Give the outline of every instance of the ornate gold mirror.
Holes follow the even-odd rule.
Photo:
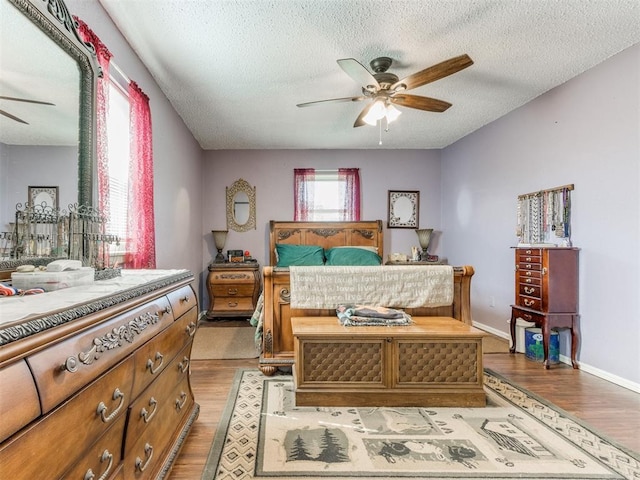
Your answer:
[[[226,188],[226,206],[227,228],[239,232],[244,232],[252,229],[256,229],[256,189],[243,179],[237,179],[231,186]]]

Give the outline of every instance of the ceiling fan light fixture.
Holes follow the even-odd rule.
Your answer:
[[[402,113],[401,111],[391,104],[389,104],[386,109],[386,114],[387,123],[390,123],[396,120]]]
[[[363,121],[369,125],[374,126],[378,123],[376,122],[384,117],[386,113],[385,101],[382,99],[376,99],[369,110],[367,114],[363,117]]]

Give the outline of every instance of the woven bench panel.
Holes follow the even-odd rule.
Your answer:
[[[398,347],[399,371],[398,378],[400,383],[478,383],[477,370],[477,344],[473,343],[411,343],[399,342]]]
[[[382,343],[305,343],[303,347],[304,361],[304,382],[382,382]]]

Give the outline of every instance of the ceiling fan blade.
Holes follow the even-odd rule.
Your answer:
[[[354,102],[365,100],[365,96],[358,96],[356,97],[347,97],[339,98],[308,102],[299,104],[297,104],[297,107],[306,107],[326,103]]]
[[[0,111],[0,115],[2,115],[21,123],[29,125],[27,124],[29,123],[5,111],[1,110]]]
[[[445,101],[427,97],[405,94],[397,94],[390,97],[390,102],[405,107],[434,112],[443,112],[453,105]]]
[[[404,90],[410,90],[443,78],[447,76],[451,75],[472,65],[473,61],[468,55],[464,54],[450,59],[415,73],[404,78],[393,84],[389,89],[393,90],[405,84]]]
[[[54,105],[54,104],[49,102],[39,101],[13,97],[4,96],[0,96],[0,99],[15,101],[30,103],[55,106]]]
[[[342,69],[358,84],[368,90],[380,89],[380,85],[373,75],[360,63],[356,60],[352,58],[345,59],[340,59],[336,61]]]
[[[374,103],[371,103],[368,105],[362,110],[354,123],[354,128],[355,128],[366,125],[366,122],[362,119],[367,115],[373,104]]]

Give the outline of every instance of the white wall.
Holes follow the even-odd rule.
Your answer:
[[[504,117],[468,136],[443,151],[442,170],[444,249],[453,264],[470,263],[477,269],[472,284],[472,307],[474,321],[505,331],[514,297],[514,256],[511,247],[516,245],[516,197],[521,194],[568,184],[576,185],[572,195],[572,244],[580,249],[580,316],[582,334],[579,360],[585,367],[640,385],[640,284],[639,280],[640,250],[640,45],[636,45]],[[566,333],[560,353],[568,355]],[[490,307],[490,297],[495,298],[495,308]]]
[[[202,150],[159,88],[155,81],[97,1],[67,0],[69,10],[83,20],[94,31],[113,54],[113,61],[124,71],[127,76],[136,82],[149,97],[152,117],[154,165],[154,184],[157,268],[185,268],[191,270],[199,281],[202,260],[201,255],[202,188],[201,173]]]
[[[273,150],[267,151],[245,150],[241,151],[207,151],[203,165],[204,207],[202,222],[203,242],[203,274],[206,274],[206,266],[216,256],[211,230],[226,228],[226,201],[225,188],[241,177],[256,187],[257,219],[257,230],[242,233],[230,231],[224,248],[249,250],[262,266],[268,264],[268,224],[270,220],[293,220],[293,168],[308,168],[329,169],[343,167],[360,168],[361,186],[361,220],[384,220],[384,257],[390,252],[401,252],[410,254],[412,245],[418,246],[417,234],[411,229],[386,229],[388,190],[420,190],[419,227],[435,229],[430,251],[436,254],[440,252],[441,211],[440,200],[440,152],[415,150]]]

